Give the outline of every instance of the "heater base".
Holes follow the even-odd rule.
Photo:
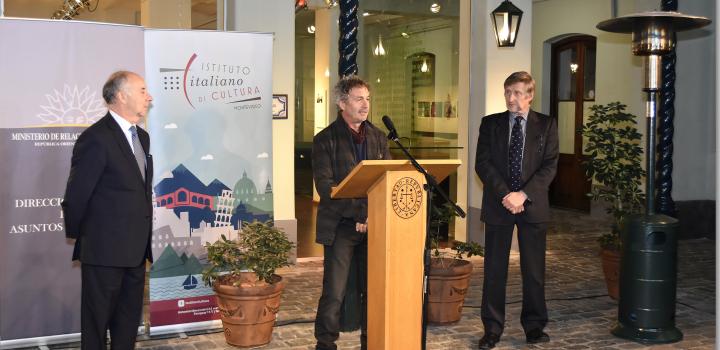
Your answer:
[[[673,326],[668,328],[652,329],[646,329],[634,328],[626,326],[619,322],[610,332],[615,336],[645,344],[655,344],[674,343],[683,339],[683,335],[680,330]]]

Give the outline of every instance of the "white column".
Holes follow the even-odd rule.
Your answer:
[[[332,92],[332,87],[338,82],[338,60],[339,56],[338,49],[339,29],[338,25],[339,15],[339,5],[332,8],[320,8],[315,11],[315,67],[314,71],[315,77],[315,87],[314,91],[315,101],[314,128],[314,134],[318,133],[333,121],[336,117],[337,109]],[[318,203],[320,198],[313,185],[313,200]]]
[[[329,9],[325,8],[316,10],[315,15],[315,25],[316,29],[315,36],[315,127],[314,134],[316,134],[328,125],[335,120],[337,110],[332,93],[332,87],[337,83],[338,77],[338,48],[339,30],[338,26],[339,14],[339,7],[334,7]]]
[[[470,56],[472,40],[470,10],[472,5],[470,0],[460,0],[460,16],[459,45],[458,96],[465,96],[469,98],[458,98],[458,134],[457,138],[459,147],[458,154],[461,164],[457,171],[457,204],[468,213],[469,205],[469,187],[473,182],[473,174],[470,170],[474,164],[469,157],[469,148],[473,143],[469,138],[469,129],[463,126],[468,125],[471,118],[469,115],[469,110],[471,82],[470,75],[471,61]],[[468,237],[468,217],[464,218],[456,217],[455,222],[455,239],[461,241],[467,241]]]

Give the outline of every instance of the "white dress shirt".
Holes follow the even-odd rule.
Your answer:
[[[120,116],[110,109],[109,112],[113,118],[118,124],[125,135],[130,147],[133,152],[135,151],[133,145],[132,138],[132,134],[130,130],[131,126],[136,126]]]

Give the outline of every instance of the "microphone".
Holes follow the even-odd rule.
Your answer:
[[[386,115],[382,117],[382,120],[386,128],[389,132],[388,135],[388,139],[395,141],[398,139],[397,134],[397,132],[393,123],[390,117]]]

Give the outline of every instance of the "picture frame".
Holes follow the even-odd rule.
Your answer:
[[[288,94],[273,94],[272,107],[272,115],[273,119],[288,119]]]

